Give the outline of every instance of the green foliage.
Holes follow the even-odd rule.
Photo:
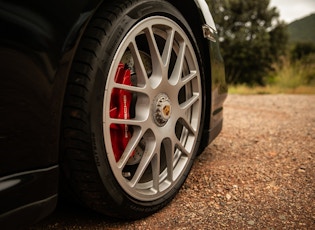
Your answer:
[[[234,84],[245,83],[250,85],[259,84],[264,84],[264,76],[272,69],[272,65],[279,57],[285,53],[288,36],[286,30],[286,24],[278,20],[279,15],[276,8],[269,8],[269,0],[250,1],[248,0],[207,0],[209,6],[212,11],[215,20],[217,24],[217,28],[222,50],[222,54],[224,58],[226,67],[226,73],[228,82]]]
[[[276,86],[283,89],[294,89],[298,88],[302,86],[310,86],[315,87],[315,53],[305,56],[301,59],[297,60],[293,60],[287,57],[283,57],[282,61],[274,64],[274,70],[266,79],[266,84],[270,86]]]
[[[289,41],[294,43],[295,42],[311,42],[315,43],[315,14],[311,14],[311,15],[295,21],[291,23],[288,25]]]
[[[291,50],[291,58],[293,61],[300,60],[304,58],[306,58],[313,53],[314,55],[315,53],[315,43],[309,42],[298,42],[294,44],[292,49]]]

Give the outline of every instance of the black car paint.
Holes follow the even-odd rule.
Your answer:
[[[0,1],[0,71],[1,75],[0,94],[0,202],[0,225],[5,228],[18,228],[42,218],[53,211],[57,203],[58,181],[58,164],[60,129],[62,106],[69,68],[79,34],[84,25],[97,7],[100,1],[34,1]],[[16,218],[20,221],[12,221]]]
[[[0,225],[18,228],[42,218],[54,210],[57,201],[58,187],[58,165],[62,108],[68,73],[77,44],[87,22],[102,1],[98,0],[54,0],[41,1],[37,0],[0,0],[0,140]],[[211,60],[212,70],[209,63],[203,63],[205,73],[209,76],[206,80],[209,87],[207,98],[207,104],[211,105],[205,109],[214,113],[205,122],[202,148],[206,147],[210,140],[214,139],[221,129],[222,121],[222,105],[226,95],[226,87],[224,77],[223,62],[216,44],[203,38],[201,28],[204,23],[199,10],[192,0],[184,4],[179,0],[171,1],[187,18],[200,46],[200,51],[205,60]],[[195,20],[198,13],[201,20]],[[110,4],[109,0],[102,4]],[[17,218],[19,222],[11,221]]]

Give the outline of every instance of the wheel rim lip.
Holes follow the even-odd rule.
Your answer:
[[[175,22],[167,17],[159,16],[151,16],[139,22],[131,28],[120,44],[116,52],[110,68],[105,89],[103,104],[103,127],[105,147],[110,166],[115,177],[122,189],[133,198],[142,201],[152,201],[161,198],[169,192],[178,182],[188,166],[191,158],[191,154],[185,157],[179,158],[175,160],[173,181],[167,180],[167,166],[159,175],[159,192],[155,191],[152,187],[153,182],[151,181],[144,183],[139,183],[134,187],[131,186],[129,181],[124,178],[121,171],[118,167],[114,157],[110,135],[110,125],[107,121],[109,112],[109,106],[111,98],[110,92],[115,87],[113,83],[114,76],[118,65],[125,51],[128,47],[131,40],[142,32],[145,28],[159,24],[163,22],[168,23],[169,26],[182,36],[187,43],[189,50],[192,54],[191,61],[196,67],[198,78],[197,86],[200,91],[201,89],[200,76],[198,62],[196,59],[195,52],[188,37],[181,27]],[[196,129],[199,130],[201,115],[201,99],[200,97],[198,104],[192,113],[194,114],[198,114],[198,116],[194,115],[193,119],[198,119]],[[172,114],[165,125],[166,126],[172,126],[176,121],[172,121]],[[190,149],[194,150],[197,141],[197,137],[195,137],[193,143],[189,143]],[[156,94],[151,97],[150,101],[159,94],[167,94],[167,92],[155,90]],[[151,119],[150,117],[153,117],[151,109],[149,108],[146,115],[147,119]],[[181,138],[189,142],[187,135],[181,134]],[[147,131],[142,128],[142,136]],[[152,120],[151,126],[156,125],[153,119]],[[177,163],[182,165],[180,167],[176,167]],[[179,151],[178,148],[174,154],[176,159],[176,152]],[[147,127],[148,131],[153,128]],[[152,95],[146,95],[150,97]]]

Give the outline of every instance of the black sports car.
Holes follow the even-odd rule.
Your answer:
[[[59,188],[74,199],[92,209],[110,216],[126,219],[142,218],[158,210],[170,202],[184,182],[191,168],[194,159],[219,133],[222,127],[222,106],[227,94],[223,63],[219,50],[215,26],[205,0],[44,0],[0,0],[0,206],[0,229],[18,228],[34,222],[50,214],[56,206]]]

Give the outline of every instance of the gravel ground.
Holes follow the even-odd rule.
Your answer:
[[[148,229],[315,229],[315,96],[277,95],[262,95],[248,96],[230,95],[225,103],[224,126],[223,131],[215,141],[197,158],[192,170],[185,184],[171,204],[159,212],[145,219],[132,222],[119,222],[110,220],[81,208],[63,204],[59,207],[53,215],[31,228],[32,229]]]

